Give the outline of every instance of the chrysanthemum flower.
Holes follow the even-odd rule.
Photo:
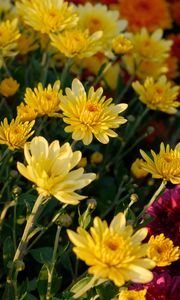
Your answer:
[[[61,93],[60,86],[60,82],[61,81],[57,80],[52,87],[51,84],[48,84],[47,88],[43,88],[42,84],[40,82],[37,87],[36,89],[35,87],[33,91],[31,88],[27,88],[25,93],[24,100],[26,104],[30,107],[34,109],[38,116],[49,115],[47,116],[54,117],[59,116],[60,106],[60,97]]]
[[[112,39],[125,29],[127,25],[127,21],[125,20],[120,20],[119,17],[119,12],[114,10],[109,10],[107,6],[100,3],[93,5],[91,3],[87,3],[84,5],[78,5],[77,10],[79,18],[78,26],[83,30],[84,30],[88,29],[91,35],[97,31],[101,31],[104,33],[103,34],[100,41],[103,48],[105,50],[111,46]]]
[[[133,45],[132,42],[123,35],[121,35],[123,34],[119,35],[112,40],[112,47],[113,51],[117,54],[124,54],[132,50],[133,49]]]
[[[123,213],[120,213],[114,217],[109,227],[106,221],[102,221],[98,216],[94,220],[93,227],[90,228],[90,234],[84,229],[78,226],[77,233],[70,230],[66,230],[70,239],[74,245],[73,251],[76,253],[77,257],[83,260],[89,266],[88,272],[96,276],[97,277],[111,280],[118,286],[122,286],[125,282],[129,280],[142,283],[148,282],[152,280],[152,274],[148,269],[154,268],[155,264],[152,260],[147,258],[147,244],[140,244],[147,234],[147,229],[143,228],[139,230],[133,235],[133,229],[130,225],[126,225],[125,217]]]
[[[34,132],[33,130],[32,132],[32,128],[34,124],[34,121],[30,122],[21,122],[18,118],[14,119],[13,118],[9,125],[8,122],[7,118],[6,117],[2,123],[1,121],[0,130],[0,144],[6,144],[10,150],[13,150],[23,148],[27,140]]]
[[[163,33],[162,29],[157,30],[150,35],[145,27],[140,32],[132,35],[130,39],[133,45],[133,51],[123,56],[123,61],[125,62],[127,69],[130,74],[135,74],[143,79],[148,76],[157,77],[163,73],[167,72],[168,70],[165,62],[170,53],[171,46],[173,41],[162,39]]]
[[[145,289],[137,291],[133,290],[129,290],[125,289],[121,291],[119,295],[118,300],[146,300],[146,297],[145,297],[147,290]]]
[[[175,114],[177,111],[176,107],[180,107],[180,102],[176,101],[179,94],[179,86],[172,86],[171,82],[168,82],[166,76],[162,76],[156,81],[151,77],[147,77],[143,85],[138,81],[132,83],[134,90],[138,93],[140,97],[139,98],[143,103],[147,105],[148,108],[155,110],[159,110],[169,114]]]
[[[35,37],[32,32],[26,32],[28,31],[24,32],[23,32],[20,37],[17,41],[17,47],[19,54],[24,55],[32,51],[33,51],[39,47],[39,46],[36,41],[35,38]]]
[[[33,29],[42,33],[46,33],[48,34],[54,32],[60,32],[65,29],[73,28],[77,23],[78,20],[77,13],[74,12],[74,8],[72,6],[68,6],[68,3],[61,0],[42,0],[44,1],[35,0],[31,1],[27,0],[16,1],[17,8],[25,23],[33,28]]]
[[[171,239],[175,245],[179,245],[180,247],[180,220],[179,215],[180,217],[180,185],[178,185],[174,187],[176,188],[170,189],[166,189],[165,191],[158,200],[154,201],[154,203],[149,207],[147,213],[154,219],[148,225],[147,224],[150,235],[157,235],[163,233],[167,237]]]
[[[119,113],[123,111],[127,108],[127,104],[124,103],[116,105],[110,103],[112,102],[112,98],[105,100],[106,96],[102,96],[103,92],[103,88],[98,88],[96,92],[92,86],[87,94],[82,84],[78,79],[74,79],[72,83],[72,89],[66,87],[66,96],[61,96],[61,103],[60,105],[63,112],[63,119],[65,123],[69,124],[65,129],[66,132],[72,132],[72,138],[75,140],[82,140],[85,145],[91,144],[94,135],[101,143],[105,144],[109,142],[109,137],[115,137],[118,135],[110,128],[118,128],[122,124],[126,123],[127,120],[121,116],[118,116]]]
[[[4,22],[0,22],[0,67],[2,67],[3,61],[4,58],[8,57],[12,57],[16,55],[17,53],[17,41],[20,36],[20,34],[17,26],[18,22],[18,20],[16,19],[14,19],[11,21],[8,20]]]
[[[151,282],[141,285],[143,284],[132,284],[134,285],[128,287],[128,289],[133,290],[141,290],[145,288],[147,291],[145,300],[179,300],[180,290],[180,276],[174,276],[172,277],[167,269],[162,270],[162,268],[153,272],[153,279]]]
[[[171,264],[173,262],[179,259],[180,255],[180,251],[178,246],[174,247],[173,241],[168,238],[165,238],[164,234],[159,234],[161,235],[154,236],[152,235],[149,240],[148,243],[148,257],[154,261],[155,261],[156,265],[160,267],[167,266]]]
[[[101,46],[98,42],[102,35],[102,31],[98,31],[91,35],[89,34],[88,30],[83,31],[79,29],[75,29],[73,30],[65,31],[62,33],[58,35],[51,35],[50,37],[52,41],[52,43],[51,44],[67,57],[71,58],[72,57],[76,57],[80,59],[91,56],[98,52],[101,48]]]
[[[11,77],[5,79],[0,82],[0,94],[1,94],[6,97],[12,96],[16,93],[19,88],[19,84],[16,80]]]
[[[69,143],[66,143],[60,147],[59,141],[55,140],[49,146],[46,139],[40,136],[32,139],[31,143],[26,143],[24,147],[24,152],[25,158],[27,162],[27,166],[19,162],[17,164],[18,171],[25,177],[29,180],[35,183],[38,193],[45,196],[49,196],[51,195],[58,199],[61,202],[74,205],[79,203],[79,201],[87,197],[78,194],[74,191],[80,189],[91,183],[91,181],[95,179],[96,175],[92,173],[83,174],[85,169],[81,168],[72,170],[78,163],[81,158],[81,152],[77,151],[73,152]]]
[[[145,161],[145,162],[142,163],[142,168],[148,172],[151,173],[153,178],[161,178],[168,181],[172,182],[174,184],[180,184],[180,143],[177,144],[174,150],[170,148],[169,144],[165,147],[164,143],[161,143],[160,147],[160,151],[157,155],[152,149],[151,151],[152,157],[153,155],[153,161],[144,151],[140,150],[141,154]]]
[[[121,0],[119,5],[119,9],[122,16],[128,20],[128,29],[133,32],[136,32],[143,27],[146,27],[148,31],[153,31],[158,28],[166,29],[171,27],[171,18],[169,9],[168,4],[165,0],[149,0],[151,1],[143,0]]]
[[[33,106],[25,105],[24,103],[20,103],[19,107],[18,105],[17,108],[17,115],[18,119],[22,121],[23,122],[35,120],[38,115],[38,114],[34,107]]]

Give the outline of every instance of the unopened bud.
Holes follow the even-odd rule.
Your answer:
[[[97,205],[97,201],[93,198],[87,200],[87,204],[89,209],[95,209]]]
[[[15,170],[11,170],[10,172],[10,176],[13,178],[17,178],[17,177],[19,173]]]
[[[131,202],[135,203],[136,202],[139,200],[139,196],[136,194],[134,193],[130,195],[130,198]]]
[[[21,187],[20,187],[16,185],[12,187],[12,193],[15,194],[20,194],[22,191]]]
[[[58,220],[55,222],[62,226],[67,227],[69,227],[72,223],[72,217],[71,216],[67,214],[62,214],[64,215],[59,216]]]

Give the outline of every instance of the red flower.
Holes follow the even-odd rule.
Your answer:
[[[167,237],[168,237],[173,241],[175,245],[179,245],[180,247],[180,185],[177,185],[175,188],[171,189],[166,189],[162,196],[156,201],[152,204],[152,206],[148,209],[148,213],[151,217],[155,218],[154,219],[148,226],[150,233],[150,235],[156,235],[162,233]]]

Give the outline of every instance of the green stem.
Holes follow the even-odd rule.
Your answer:
[[[4,59],[5,58],[2,58],[3,64],[4,69],[7,75],[7,76],[12,77],[10,72]]]
[[[70,70],[73,63],[73,60],[72,59],[68,59],[65,64],[61,75],[61,87],[63,91],[66,85],[66,80],[68,76]]]
[[[53,275],[56,262],[57,256],[57,252],[59,241],[60,234],[61,230],[61,226],[58,225],[57,228],[55,240],[54,245],[53,255],[52,257],[51,266],[49,270],[48,271],[48,283],[47,287],[46,300],[50,300],[52,298],[51,291],[52,283],[53,279]]]
[[[0,231],[2,229],[3,221],[5,218],[7,212],[10,207],[15,206],[15,204],[16,204],[14,200],[13,201],[9,201],[6,203],[5,204],[0,215]]]
[[[42,204],[43,203],[45,199],[44,196],[41,195],[40,194],[35,202],[34,206],[30,215],[27,221],[22,237],[15,254],[13,261],[14,262],[18,260],[23,260],[24,254],[25,256],[25,252],[28,242],[28,237],[30,233],[31,233],[33,229],[38,216],[39,209]]]
[[[131,86],[132,82],[134,81],[135,75],[131,75],[125,87],[117,98],[118,100],[118,102],[120,102],[124,96],[128,91]]]
[[[146,205],[145,209],[148,209],[158,197],[164,190],[166,187],[167,181],[165,180],[163,180],[160,185],[159,187],[153,195],[151,199],[147,205]]]

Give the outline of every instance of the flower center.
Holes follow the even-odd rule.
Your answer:
[[[96,104],[89,103],[91,104],[87,104],[87,110],[90,112],[94,112],[98,111],[98,108]]]
[[[88,24],[88,28],[91,34],[102,29],[102,25],[99,19],[95,18],[91,18],[93,19],[90,19]]]
[[[118,241],[107,241],[107,244],[106,244],[109,249],[113,251],[117,250],[119,247],[118,243],[116,242]]]

